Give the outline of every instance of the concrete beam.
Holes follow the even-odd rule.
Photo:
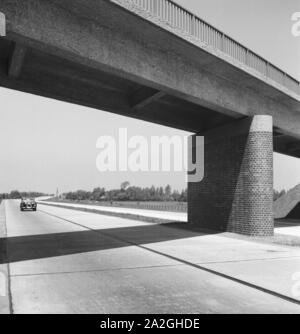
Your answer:
[[[289,135],[300,139],[300,102],[285,95],[279,100],[279,92],[265,84],[265,90],[256,88],[262,83],[214,56],[209,55],[202,50],[139,18],[107,1],[77,0],[70,5],[69,0],[53,0],[49,1],[37,0],[1,0],[0,8],[10,19],[7,34],[8,39],[12,40],[79,64],[105,72],[166,93],[191,102],[198,105],[235,118],[265,114],[273,116],[275,125]],[[235,74],[236,79],[228,78],[228,72]],[[207,62],[211,65],[212,71],[207,71]]]
[[[157,100],[166,95],[164,92],[149,88],[145,87],[138,90],[135,94],[130,97],[130,106],[134,109],[138,110]]]
[[[17,78],[20,76],[22,69],[26,53],[26,47],[23,46],[17,43],[16,42],[14,49],[13,54],[12,54],[9,66],[8,75],[11,77],[16,79]]]
[[[5,16],[1,11],[0,14],[0,37],[2,37],[6,36],[6,20]]]
[[[99,80],[96,79],[91,77],[86,74],[82,75],[83,74],[79,72],[77,73],[67,67],[62,67],[56,66],[55,69],[44,64],[36,63],[34,64],[34,68],[39,71],[50,74],[59,78],[64,78],[69,79],[80,82],[83,85],[91,86],[95,87],[99,89],[103,89],[107,90],[118,91],[114,86],[109,84],[110,83],[104,83]]]

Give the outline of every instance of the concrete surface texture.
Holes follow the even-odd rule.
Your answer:
[[[0,11],[5,14],[7,22],[7,36],[0,39],[1,57],[0,85],[7,87],[74,103],[88,106],[195,132],[203,132],[234,120],[259,114],[273,115],[274,125],[280,135],[276,137],[275,150],[297,156],[298,152],[291,147],[298,143],[300,128],[300,97],[289,90],[273,85],[273,81],[241,64],[220,51],[217,55],[211,48],[205,48],[205,43],[196,44],[185,34],[148,14],[143,16],[141,10],[136,11],[135,1],[76,0],[71,3],[67,0],[29,0],[25,2],[14,0],[0,0]]]
[[[7,244],[11,301],[11,310],[16,313],[204,313],[300,313],[300,295],[296,296],[294,276],[300,269],[300,249],[258,243],[226,237],[222,234],[206,234],[185,229],[181,223],[160,225],[47,206],[39,205],[37,212],[19,212],[19,201],[5,201],[5,218],[7,229]]]

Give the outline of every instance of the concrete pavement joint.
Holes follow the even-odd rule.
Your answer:
[[[49,213],[42,210],[39,210],[48,215],[70,223],[87,229],[96,233],[104,235],[119,241],[124,242],[128,244],[148,251],[162,256],[192,267],[209,273],[226,279],[248,287],[262,292],[284,300],[300,306],[300,300],[287,296],[251,283],[222,273],[208,268],[176,257],[172,256],[150,248],[145,246],[140,245],[130,241],[122,239],[104,232],[101,232],[88,227],[70,220]]]
[[[159,265],[143,266],[131,267],[109,268],[102,269],[86,270],[63,271],[53,272],[28,273],[26,274],[12,274],[11,277],[22,277],[35,276],[52,275],[75,274],[85,273],[102,272],[118,271],[127,270],[135,270],[146,269],[161,268],[176,267],[187,266],[183,263],[179,263],[181,264]],[[290,257],[266,258],[253,259],[230,261],[216,261],[200,262],[194,263],[197,265],[224,264],[238,263],[255,262],[260,261],[287,260],[291,259],[300,258],[299,256],[294,256]]]
[[[83,273],[104,272],[116,271],[129,270],[137,270],[144,269],[163,268],[174,267],[185,266],[185,264],[178,264],[170,265],[172,264],[168,265],[156,265],[148,266],[130,267],[126,267],[114,268],[108,269],[110,268],[102,269],[88,270],[76,271],[54,272],[45,272],[29,274],[17,274],[11,276],[13,277],[17,277],[38,276],[49,275],[78,274]]]
[[[51,275],[70,274],[100,272],[105,272],[123,270],[132,270],[147,269],[156,268],[177,267],[184,266],[185,264],[169,264],[164,265],[156,265],[144,266],[130,267],[108,268],[103,269],[85,270],[64,271],[52,272],[29,273],[25,274],[12,274],[11,277],[25,277],[30,276]],[[234,260],[222,261],[217,261],[197,262],[194,264],[199,265],[222,264],[245,263],[249,262],[266,261],[287,260],[300,258],[300,256],[290,256],[292,257],[287,257],[265,258],[259,258]],[[96,234],[96,230],[91,230],[94,231]]]

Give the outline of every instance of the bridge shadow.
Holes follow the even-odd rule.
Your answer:
[[[289,213],[285,218],[275,220],[275,228],[294,227],[299,227],[300,229],[300,203],[298,203]]]
[[[294,219],[294,220],[298,219],[300,222],[300,201],[289,213],[287,216],[288,219]]]
[[[190,238],[212,234],[217,234],[218,232],[203,230],[189,224],[183,223],[168,223],[170,224],[157,225],[149,224],[149,225],[118,228],[79,231],[36,235],[9,237],[0,239],[1,250],[0,259],[0,264],[61,256],[96,251],[126,247],[133,245],[143,245],[181,239]]]

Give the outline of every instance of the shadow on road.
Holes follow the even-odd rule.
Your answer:
[[[184,223],[170,223],[162,225],[152,225],[106,229],[47,234],[1,238],[0,244],[6,245],[7,251],[7,255],[6,259],[0,258],[0,264],[37,259],[89,252],[110,249],[125,247],[132,245],[142,245],[167,241],[182,239],[211,234],[216,234],[219,232],[201,231]]]

